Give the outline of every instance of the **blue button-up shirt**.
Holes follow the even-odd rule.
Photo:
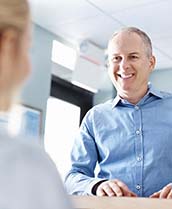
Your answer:
[[[168,93],[157,91],[150,85],[147,94],[135,105],[132,104],[122,99],[118,96],[112,101],[101,104],[94,107],[87,113],[81,125],[78,135],[76,136],[75,143],[72,150],[71,157],[72,166],[66,178],[65,184],[68,192],[71,194],[78,194],[82,195],[87,194],[92,194],[92,189],[95,184],[101,180],[106,179],[118,179],[122,181],[128,186],[130,190],[137,194],[138,196],[147,197],[160,189],[170,182],[172,182],[172,95]],[[99,166],[98,176],[94,172],[97,162]]]

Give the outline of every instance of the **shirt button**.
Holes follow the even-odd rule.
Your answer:
[[[139,162],[142,160],[141,156],[138,156],[137,159],[138,163]]]
[[[136,105],[135,108],[137,110],[139,110],[139,106]]]
[[[139,135],[140,134],[140,130],[136,130],[136,134]]]
[[[141,188],[141,187],[138,183],[136,186],[137,191],[138,190],[142,189]]]

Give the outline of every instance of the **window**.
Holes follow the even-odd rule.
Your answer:
[[[52,56],[52,61],[65,67],[71,70],[74,70],[75,69],[75,65],[77,56],[76,50],[75,50],[72,48],[68,46],[67,46],[64,44],[55,40],[53,41]]]
[[[79,127],[80,117],[80,107],[56,98],[50,97],[48,100],[47,107],[45,135],[45,148],[57,166],[62,179],[64,179],[66,173],[69,169],[70,163],[70,152],[73,144],[74,138]]]
[[[40,137],[41,127],[41,114],[42,116],[41,110],[36,109],[32,107],[21,104],[16,104],[18,105],[14,105],[10,112],[5,113],[1,113],[0,118],[0,130],[5,131],[3,130],[8,131],[8,133],[12,136],[17,136],[27,137],[30,139],[35,138],[33,139],[37,139]]]

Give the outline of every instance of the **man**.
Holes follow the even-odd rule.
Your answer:
[[[83,194],[103,196],[120,196],[137,197],[172,198],[172,189],[171,185],[172,179],[172,127],[172,95],[168,93],[157,91],[148,83],[149,76],[155,65],[155,58],[152,53],[152,47],[150,38],[142,31],[136,28],[127,27],[114,34],[108,45],[108,59],[109,65],[108,69],[109,75],[117,91],[117,95],[114,100],[94,107],[89,111],[83,120],[71,154],[72,167],[67,176],[65,184],[69,193],[76,194]],[[97,162],[100,168],[100,170],[96,178],[94,172]]]

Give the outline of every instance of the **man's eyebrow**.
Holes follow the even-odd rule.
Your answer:
[[[118,53],[114,53],[109,56],[113,57],[116,56],[120,56],[120,54]]]
[[[130,54],[135,54],[139,55],[139,52],[132,52],[128,54],[132,55]]]
[[[107,56],[112,59],[116,56],[121,56],[121,54],[119,53],[113,53],[115,54],[111,54]],[[137,52],[132,52],[128,53],[128,55],[139,55],[141,53]]]

